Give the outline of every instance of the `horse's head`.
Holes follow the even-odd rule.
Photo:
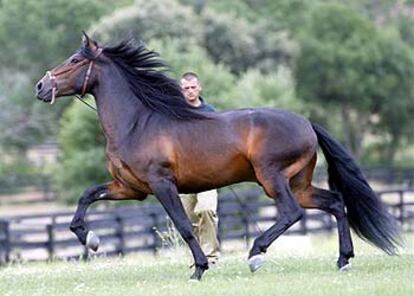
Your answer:
[[[45,75],[40,80],[36,85],[35,89],[37,98],[45,102],[50,102],[52,105],[57,97],[74,95],[75,94],[85,95],[86,92],[91,90],[96,83],[97,75],[95,69],[93,72],[95,60],[100,56],[102,49],[98,46],[97,42],[88,37],[86,33],[84,33],[81,50],[76,52],[60,65],[51,70],[47,71]]]

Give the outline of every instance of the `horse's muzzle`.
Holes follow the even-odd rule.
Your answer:
[[[48,103],[52,101],[52,87],[50,81],[49,82],[46,76],[45,76],[36,84],[35,88],[35,92],[36,98],[44,102],[48,102]]]

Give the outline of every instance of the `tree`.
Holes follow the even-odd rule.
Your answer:
[[[255,24],[251,24],[244,20],[229,16],[230,15],[207,10],[203,16],[205,31],[202,45],[215,62],[223,63],[229,66],[233,73],[238,75],[247,70],[255,68],[267,73],[277,71],[279,64],[291,64],[297,53],[297,46],[286,31],[277,30],[265,22]]]
[[[113,9],[115,5],[109,0],[100,1],[96,0],[89,1],[81,0],[66,1],[62,0],[4,0],[0,12],[0,43],[5,54],[0,55],[0,61],[4,69],[10,69],[36,76],[43,72],[45,67],[50,67],[73,51],[78,48],[82,30],[86,30],[92,22]]]
[[[274,73],[264,74],[257,70],[250,70],[242,74],[240,78],[236,80],[236,84],[226,95],[226,99],[228,100],[229,108],[236,108],[241,106],[258,107],[267,107],[280,108],[305,115],[306,115],[306,110],[302,101],[298,100],[296,96],[293,79],[290,70],[285,67],[279,67],[278,71]]]
[[[373,125],[373,115],[378,114],[379,110],[384,110],[383,105],[393,97],[396,88],[401,88],[406,95],[411,97],[412,87],[409,82],[413,79],[411,72],[413,65],[410,51],[398,38],[394,38],[392,43],[383,32],[378,31],[369,19],[347,7],[335,4],[327,4],[322,6],[314,12],[310,22],[305,26],[300,34],[301,53],[296,69],[297,84],[299,96],[307,100],[311,100],[327,106],[333,106],[340,111],[344,128],[346,142],[357,157],[361,157],[363,140],[366,133]],[[397,114],[400,106],[387,104]],[[402,60],[399,55],[404,55]],[[398,54],[394,51],[398,48]]]
[[[111,179],[105,167],[106,162],[104,152],[105,139],[99,124],[97,114],[75,100],[65,112],[60,122],[60,130],[58,138],[58,142],[61,152],[59,164],[56,168],[54,175],[56,185],[60,194],[60,199],[68,203],[74,203],[84,190],[94,185],[103,183]]]
[[[243,19],[235,17],[228,13],[219,13],[215,11],[206,9],[201,15],[197,15],[190,6],[183,5],[175,0],[168,0],[153,1],[137,0],[134,5],[116,11],[112,14],[105,17],[93,27],[97,38],[105,42],[117,40],[130,36],[149,42],[153,39],[171,38],[177,40],[183,49],[198,45],[205,48],[208,54],[214,62],[227,65],[234,74],[239,74],[248,69],[257,68],[264,72],[277,71],[278,64],[283,63],[288,64],[292,62],[297,52],[297,46],[286,31],[280,30],[271,26],[269,22],[262,22],[255,24],[249,23]]]
[[[252,25],[265,21],[273,26],[273,30],[287,30],[291,32],[295,32],[302,27],[309,15],[311,10],[321,2],[325,0],[262,0],[258,1],[246,0],[228,0],[224,1],[220,0],[209,0],[205,3],[203,12],[209,9],[219,13],[225,12],[235,18],[245,20]],[[197,4],[197,0],[180,0],[181,3],[195,7]]]
[[[199,43],[202,37],[203,28],[197,16],[190,7],[180,5],[176,0],[162,0],[156,1],[136,0],[133,5],[119,9],[104,17],[92,27],[92,31],[97,39],[103,43],[112,42],[131,37],[148,42],[154,39],[159,39],[168,37],[176,39],[184,46],[189,47]]]
[[[41,77],[45,71],[79,47],[82,30],[86,30],[92,22],[116,6],[112,1],[106,0],[102,1],[94,0],[90,1],[82,0],[67,1],[63,0],[12,0],[1,1],[0,18],[0,44],[2,44],[0,56],[0,62],[2,66],[0,70],[0,79],[4,86],[0,90],[0,124],[4,129],[0,139],[0,150],[18,149],[23,150],[34,143],[38,143],[56,133],[56,122],[67,104],[57,104],[52,108],[48,108],[35,100],[33,93],[34,82]]]
[[[376,123],[376,130],[387,134],[389,139],[386,143],[383,155],[383,162],[389,165],[393,163],[397,151],[401,148],[404,141],[412,142],[414,138],[413,126],[414,122],[414,88],[412,82],[414,78],[414,51],[406,44],[402,42],[398,34],[391,32],[381,38],[380,43],[383,55],[379,66],[383,73],[381,79],[377,101],[375,108],[379,119]]]

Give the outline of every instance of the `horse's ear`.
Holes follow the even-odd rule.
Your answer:
[[[90,39],[86,32],[85,31],[81,31],[83,32],[83,36],[82,41],[83,47],[89,47],[90,43]]]
[[[90,48],[92,50],[94,50],[98,48],[98,46],[97,42],[92,39],[83,31],[83,37],[82,39],[83,47]]]

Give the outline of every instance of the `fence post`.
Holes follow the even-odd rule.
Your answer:
[[[250,248],[249,247],[250,242],[249,223],[248,210],[245,204],[241,202],[240,207],[241,205],[242,216],[241,221],[244,227],[244,233],[246,245],[246,249]]]
[[[118,248],[117,253],[122,256],[126,255],[125,254],[125,244],[124,229],[124,225],[122,217],[121,217],[117,212],[115,221],[116,219],[117,228],[116,233],[119,240]]]
[[[48,240],[46,244],[47,247],[49,260],[53,260],[55,254],[54,253],[55,248],[54,229],[54,221],[52,221],[52,224],[47,224],[46,227],[47,232],[48,236]]]
[[[10,222],[5,220],[0,220],[0,238],[1,243],[0,254],[0,266],[3,262],[7,264],[10,260],[11,245],[10,230]]]
[[[398,218],[402,226],[404,222],[404,193],[401,189],[401,191],[399,191],[399,202],[398,206],[399,210],[399,216]]]
[[[222,248],[222,237],[224,232],[223,229],[222,218],[224,217],[224,213],[222,213],[221,203],[219,201],[217,209],[217,217],[219,217],[217,228],[218,232],[218,239],[220,248]]]

